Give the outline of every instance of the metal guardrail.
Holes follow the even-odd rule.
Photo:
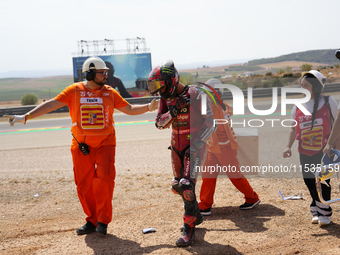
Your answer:
[[[253,98],[264,97],[272,97],[272,89],[270,88],[258,88],[252,90],[253,94]],[[323,93],[337,92],[340,91],[340,83],[328,83],[330,84],[325,84],[325,89],[324,87]],[[224,100],[228,100],[233,99],[232,94],[230,91],[225,91],[223,94],[222,99]],[[248,95],[247,90],[242,90],[244,96],[246,99]],[[300,93],[289,93],[289,95],[298,95],[302,93]],[[281,96],[281,89],[278,89],[278,96]],[[295,87],[299,87],[301,86],[297,86]]]
[[[0,108],[0,114],[1,118],[3,115],[20,115],[24,114],[28,112],[37,106],[38,105],[32,105],[28,106],[10,107],[4,108]],[[67,105],[49,113],[56,113],[61,112],[59,113],[65,112],[69,112],[69,107],[68,109]]]
[[[26,106],[10,107],[0,108],[0,117],[2,117],[4,115],[20,115],[24,114],[28,112],[37,106],[38,105],[29,105],[31,106]],[[150,102],[155,98],[159,98],[159,96],[147,96],[149,97],[129,98],[124,99],[129,102],[131,104],[145,104]],[[69,112],[69,110],[68,106],[65,106],[48,113],[56,113]]]
[[[11,107],[4,108],[0,108],[0,116],[7,115],[21,115],[26,113],[36,107],[36,105],[29,106]],[[155,96],[147,96],[149,97],[129,98],[125,99],[131,104],[145,104],[151,102],[155,98],[159,98],[159,96],[153,97]],[[257,89],[253,89],[253,97],[272,97],[272,88],[259,88]],[[325,89],[324,87],[323,93],[336,92],[340,91],[340,83],[331,83],[329,84],[325,84]],[[223,93],[222,100],[229,100],[233,98],[231,93],[232,92],[228,91]],[[63,107],[49,113],[67,112],[69,111],[68,106]],[[247,90],[242,90],[243,93],[246,99],[247,97]],[[281,91],[282,90],[278,89],[278,96],[281,96]],[[289,93],[290,95],[294,95],[294,93]],[[296,93],[297,95],[301,93]]]

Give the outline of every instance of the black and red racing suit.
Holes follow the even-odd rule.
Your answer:
[[[176,193],[180,194],[183,198],[185,211],[184,216],[189,215],[197,217],[201,217],[200,215],[195,193],[195,185],[199,167],[204,165],[206,153],[206,141],[215,131],[213,115],[208,102],[207,107],[207,111],[206,115],[202,115],[201,110],[201,97],[203,92],[197,88],[197,86],[192,85],[185,87],[182,93],[173,99],[167,100],[162,98],[160,103],[156,120],[156,127],[160,129],[172,127],[171,144],[171,153],[172,167],[174,178],[172,182],[172,190]],[[176,114],[172,114],[172,110],[181,98],[190,98],[189,102],[186,106],[181,108]]]

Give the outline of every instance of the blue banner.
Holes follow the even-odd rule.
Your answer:
[[[148,77],[152,69],[151,62],[151,53],[143,53],[139,54],[128,54],[120,55],[98,56],[100,58],[105,62],[107,67],[110,68],[108,80],[108,85],[110,85],[119,91],[123,97],[131,97],[131,93],[125,91],[125,89],[137,88],[146,89],[145,86],[146,82],[145,81]],[[84,76],[82,73],[82,66],[85,60],[90,57],[73,57],[73,73],[75,82],[84,81]],[[142,81],[142,85],[138,86]]]

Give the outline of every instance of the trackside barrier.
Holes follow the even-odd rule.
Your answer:
[[[0,118],[4,115],[21,115],[33,109],[36,105],[30,106],[10,107],[0,108]],[[145,96],[147,97],[129,98],[125,99],[131,104],[145,104],[151,102],[155,98],[159,98],[159,96]],[[272,97],[272,88],[259,88],[257,89],[253,89],[253,97]],[[340,83],[333,83],[329,84],[325,84],[325,89],[324,87],[323,93],[335,92],[340,91]],[[232,94],[229,90],[223,93],[222,100],[229,100],[233,99]],[[69,110],[67,106],[63,107],[49,113],[57,113],[68,112]],[[242,90],[244,97],[247,98],[247,88],[246,90]],[[278,89],[278,96],[281,96],[281,91],[282,90]],[[289,93],[289,95],[294,95],[294,93]],[[297,95],[301,93],[296,93]]]
[[[2,117],[4,115],[21,115],[26,113],[36,107],[38,105],[32,105],[28,106],[10,107],[0,108],[0,117]],[[131,104],[145,104],[150,102],[155,98],[159,99],[159,96],[147,96],[149,97],[130,98],[124,99],[127,101]],[[49,113],[60,113],[69,112],[69,110],[68,106],[65,106]]]
[[[254,99],[256,97],[272,97],[272,88],[258,88],[252,90]],[[323,93],[327,93],[340,91],[340,83],[332,83],[328,84],[325,84],[325,89],[324,87]],[[222,95],[223,100],[228,100],[232,99],[232,95],[230,91],[229,90],[223,92],[223,97]],[[247,89],[243,90],[242,90],[244,97],[247,98]],[[298,95],[302,93],[300,93],[289,93],[289,95]],[[281,96],[281,89],[278,89],[278,96]],[[296,87],[301,87],[299,86],[293,86]]]

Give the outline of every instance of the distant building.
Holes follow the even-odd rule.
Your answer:
[[[251,72],[247,72],[246,75],[246,77],[253,76],[255,74]]]

